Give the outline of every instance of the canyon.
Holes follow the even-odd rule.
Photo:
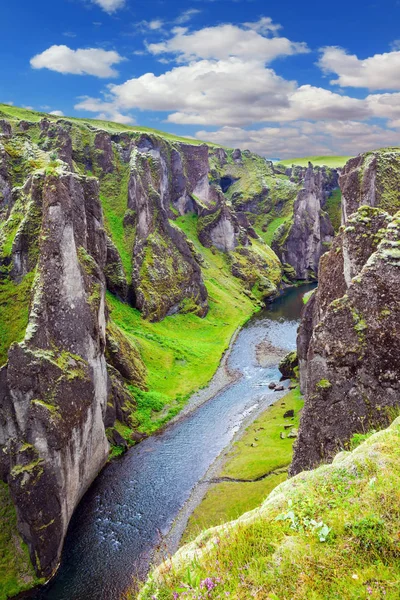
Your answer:
[[[16,592],[52,577],[58,568],[66,532],[77,505],[107,461],[156,431],[182,409],[191,394],[210,380],[236,328],[291,285],[318,280],[318,288],[305,305],[298,338],[299,379],[305,401],[291,469],[292,476],[332,460],[354,435],[389,425],[399,404],[399,265],[399,150],[390,148],[357,156],[340,169],[276,164],[246,150],[229,149],[111,123],[66,119],[0,105],[0,473],[8,501],[16,511],[14,545],[26,544]],[[147,589],[157,586],[154,574]]]

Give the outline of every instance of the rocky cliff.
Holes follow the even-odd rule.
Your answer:
[[[400,326],[400,308],[398,297],[400,277],[400,199],[397,184],[399,153],[392,150],[362,155],[348,162],[340,178],[344,201],[343,215],[346,221],[329,252],[321,258],[318,289],[306,305],[298,337],[298,350],[302,391],[307,395],[291,471],[295,474],[333,456],[337,450],[347,443],[354,433],[368,431],[390,421],[400,406],[399,369],[400,349],[398,333]]]
[[[321,168],[314,168],[310,163],[307,169],[294,168],[289,171],[292,179],[297,178],[300,182],[301,188],[294,202],[292,221],[280,225],[275,235],[272,246],[283,262],[294,268],[296,278],[301,280],[316,279],[318,275],[318,268],[320,257],[331,245],[335,232],[329,216],[325,209],[329,198],[338,187],[338,173],[335,169]]]

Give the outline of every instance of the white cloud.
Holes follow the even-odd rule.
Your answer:
[[[158,31],[162,29],[164,25],[164,21],[160,19],[154,19],[150,21],[144,20],[143,20],[134,25],[136,28],[143,32],[148,31]]]
[[[282,28],[281,25],[273,23],[271,17],[262,17],[256,22],[247,22],[242,25],[246,28],[251,29],[265,35],[270,33],[275,34]]]
[[[33,57],[30,62],[31,66],[36,69],[46,68],[64,74],[68,73],[81,75],[86,74],[92,75],[103,78],[110,77],[115,77],[119,73],[111,66],[119,63],[124,60],[116,51],[109,51],[94,48],[73,50],[64,45],[53,45],[42,53]]]
[[[277,36],[267,37],[262,34],[274,32],[278,26],[273,25],[270,19],[265,18],[254,24],[250,23],[240,26],[227,24],[204,28],[190,33],[187,28],[178,27],[172,30],[173,35],[170,39],[157,43],[148,44],[147,48],[150,53],[156,56],[170,54],[175,55],[179,63],[202,59],[212,59],[225,60],[231,57],[236,57],[246,60],[253,60],[269,62],[279,56],[287,56],[295,54],[308,52],[307,44],[294,42],[286,38]]]
[[[310,155],[330,155],[334,154],[354,156],[360,152],[398,143],[398,133],[392,130],[384,129],[378,126],[352,121],[322,122],[315,123],[303,121],[299,121],[283,127],[267,127],[259,129],[247,130],[236,127],[226,127],[214,132],[210,132],[203,130],[196,133],[196,138],[217,144],[235,147],[247,148],[266,157],[278,157],[282,158],[300,157]]]
[[[159,76],[149,73],[138,78],[129,80],[121,85],[110,85],[109,89],[115,99],[115,104],[122,109],[138,108],[143,110],[168,111],[178,111],[168,116],[168,121],[176,123],[206,124],[243,124],[262,119],[272,118],[280,107],[288,105],[288,97],[295,89],[295,83],[284,80],[273,71],[256,62],[245,62],[234,58],[224,61],[215,61],[205,60],[174,68]]]
[[[122,109],[131,109],[135,108],[169,112],[167,121],[178,124],[241,126],[257,122],[284,122],[301,119],[343,119],[366,118],[371,115],[371,110],[365,101],[334,93],[328,90],[307,85],[298,88],[296,82],[284,79],[258,61],[245,61],[235,58],[217,61],[203,60],[176,67],[159,76],[149,73],[119,85],[110,85],[109,89],[113,96],[115,105]]]
[[[191,20],[194,16],[200,13],[201,11],[197,9],[188,9],[176,18],[174,22],[178,25],[181,25],[186,23]]]
[[[52,110],[54,111],[50,111],[49,114],[56,116],[60,116],[60,117],[64,116],[64,113],[60,110]]]
[[[122,114],[113,103],[108,102],[88,97],[82,97],[79,102],[74,107],[75,110],[97,113],[93,118],[104,120],[108,120],[124,124],[132,124],[136,121],[131,116]]]
[[[394,51],[382,54],[375,54],[374,56],[361,60],[355,55],[350,55],[343,48],[331,46],[323,48],[318,64],[325,73],[335,73],[339,78],[330,81],[331,84],[337,84],[344,87],[367,88],[373,90],[400,90],[400,51]]]
[[[110,14],[114,13],[116,11],[121,8],[123,8],[125,4],[125,0],[92,0],[92,4],[93,3],[99,6],[106,12]]]

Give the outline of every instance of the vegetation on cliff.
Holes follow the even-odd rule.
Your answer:
[[[400,457],[400,418],[388,429],[372,435],[352,452],[343,452],[336,456],[333,464],[300,474],[277,487],[259,508],[245,514],[236,521],[205,531],[192,543],[181,548],[176,555],[153,572],[139,596],[140,600],[151,599],[161,600],[228,597],[245,600],[252,597],[263,599],[306,599],[331,600],[336,597],[357,600],[364,598],[396,600],[400,593],[399,571],[400,557],[398,533],[400,525],[400,485],[398,464]]]

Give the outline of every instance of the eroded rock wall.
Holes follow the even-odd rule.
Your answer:
[[[338,185],[338,176],[337,171],[324,168],[314,168],[310,163],[307,169],[290,169],[291,177],[295,176],[299,180],[301,187],[294,202],[292,219],[281,226],[277,233],[272,246],[283,262],[289,264],[294,268],[297,279],[305,280],[317,278],[319,261],[323,253],[327,251],[334,237],[334,230],[328,215],[324,210],[327,198]]]
[[[400,346],[398,333],[400,326],[400,304],[398,298],[400,279],[400,212],[392,216],[380,207],[362,206],[356,212],[350,215],[330,251],[321,258],[318,289],[305,307],[298,337],[298,347],[301,387],[306,396],[291,472],[295,474],[332,458],[337,451],[348,443],[354,433],[367,431],[387,423],[394,415],[400,404]],[[349,181],[345,176],[343,193],[348,189]]]

